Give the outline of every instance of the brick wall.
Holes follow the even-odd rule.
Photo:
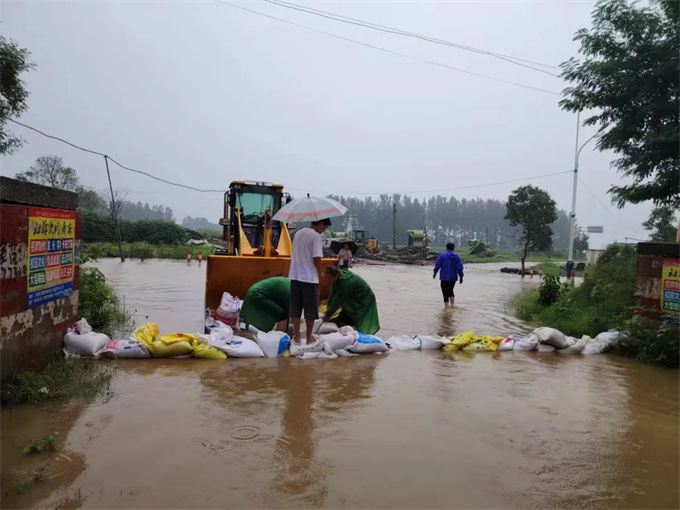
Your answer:
[[[29,218],[38,214],[57,217],[73,216],[77,205],[77,194],[6,178],[0,178],[0,378],[5,379],[10,377],[19,369],[38,369],[48,363],[63,346],[63,336],[70,324],[77,320],[78,298],[78,283],[77,249],[81,237],[79,216],[75,213],[75,244],[72,255],[74,260],[72,269],[64,265],[62,275],[68,279],[72,271],[72,288],[69,280],[65,297],[50,298],[50,290],[55,288],[56,280],[52,283],[48,280],[45,284],[35,288],[44,289],[42,297],[29,307],[29,247]],[[53,253],[63,263],[68,261],[68,252],[63,259],[61,254]],[[33,267],[39,269],[44,260],[35,260]],[[59,267],[45,270],[53,274]],[[68,230],[61,237],[69,237]],[[38,295],[31,292],[32,300]],[[44,243],[33,246],[41,247]],[[54,236],[60,237],[58,231]]]

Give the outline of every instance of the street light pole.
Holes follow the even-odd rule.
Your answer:
[[[578,177],[579,158],[581,150],[592,140],[597,136],[597,133],[591,137],[579,147],[580,114],[580,110],[577,114],[577,125],[576,130],[575,153],[573,179],[572,208],[570,215],[570,231],[568,251],[568,260],[566,266],[566,276],[569,280],[574,267],[573,255],[575,232],[576,208],[576,200]]]

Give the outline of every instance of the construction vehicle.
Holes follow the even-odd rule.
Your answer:
[[[223,227],[224,250],[208,257],[206,274],[205,303],[206,312],[217,308],[225,291],[242,300],[248,289],[255,283],[271,277],[288,275],[292,251],[291,238],[286,224],[271,219],[280,208],[291,200],[289,195],[283,191],[283,185],[261,182],[233,181],[224,196],[224,216],[219,222]],[[328,284],[323,280],[320,284],[321,299],[327,299],[329,290]],[[338,264],[338,258],[323,258],[321,267]]]
[[[336,240],[348,239],[354,241],[358,246],[363,248],[371,253],[376,253],[378,250],[378,243],[377,239],[368,236],[366,230],[355,229],[348,232],[328,232],[326,240],[325,247],[330,247],[331,243]]]
[[[407,230],[408,238],[408,247],[427,247],[427,237],[425,231],[421,230]]]

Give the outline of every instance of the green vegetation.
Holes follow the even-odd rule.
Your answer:
[[[200,250],[202,252],[204,260],[215,251],[213,245],[198,245],[194,246],[180,245],[172,245],[164,244],[154,245],[146,243],[133,243],[124,245],[124,251],[126,258],[143,260],[155,258],[160,259],[170,259],[181,260],[186,259],[188,250],[192,252],[192,260],[196,259]],[[88,243],[87,248],[91,253],[96,254],[96,258],[114,258],[119,256],[118,245],[113,243]]]
[[[680,118],[678,107],[680,84],[680,3],[676,0],[657,0],[649,2],[638,2],[626,0],[599,0],[592,15],[592,29],[580,29],[574,38],[581,43],[582,60],[573,58],[562,64],[562,77],[571,85],[562,92],[565,97],[559,104],[563,109],[574,113],[584,111],[594,112],[584,123],[598,127],[597,149],[617,154],[618,158],[612,164],[631,184],[613,187],[610,191],[618,205],[651,201],[656,205],[680,206],[680,190],[678,186],[680,131],[678,125]]]
[[[677,327],[666,326],[635,315],[636,262],[637,256],[635,248],[627,245],[611,245],[600,258],[595,266],[588,269],[589,276],[580,286],[560,285],[557,277],[546,275],[538,290],[519,295],[512,301],[518,318],[543,326],[553,327],[571,336],[579,337],[586,335],[593,337],[604,331],[615,329],[623,332],[618,347],[622,353],[636,357],[642,361],[670,367],[678,367],[679,332]],[[544,265],[544,274],[553,269]]]
[[[111,287],[107,283],[105,276],[99,269],[90,267],[80,267],[79,272],[80,277],[79,288],[79,299],[78,314],[80,318],[85,318],[95,331],[102,332],[111,336],[118,331],[127,323],[128,317],[122,308],[118,298]]]
[[[676,238],[678,223],[677,212],[671,206],[661,206],[653,209],[649,217],[642,225],[646,230],[651,231],[651,240],[662,242],[673,242]]]
[[[184,228],[170,220],[139,220],[135,221],[119,220],[123,243],[180,244],[186,242],[188,238],[187,232]],[[116,242],[114,221],[112,217],[84,210],[81,214],[83,238],[83,242]]]
[[[19,118],[28,108],[26,101],[30,93],[25,89],[25,83],[22,78],[22,74],[34,68],[35,64],[31,60],[29,51],[20,47],[13,41],[0,36],[0,96],[3,100],[0,100],[0,155],[11,154],[23,146],[23,140],[6,129],[6,124],[10,118]]]
[[[54,432],[54,433],[42,439],[35,439],[28,445],[24,448],[23,453],[25,454],[40,453],[47,450],[54,450],[54,444],[56,440],[56,436],[58,433]]]
[[[86,398],[94,398],[109,391],[110,383],[113,373],[113,368],[109,365],[92,360],[84,359],[69,359],[59,356],[52,361],[46,368],[40,371],[18,371],[14,377],[3,383],[0,387],[0,404],[9,406],[27,403],[33,404],[48,400],[55,399],[79,397]]]

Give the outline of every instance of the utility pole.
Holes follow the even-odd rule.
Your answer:
[[[393,204],[393,223],[392,227],[393,233],[393,250],[396,250],[396,220],[397,206],[395,201]]]
[[[112,216],[117,237],[121,262],[125,262],[125,256],[122,243],[122,237],[118,220],[118,208],[113,190],[108,161],[108,158],[105,154],[104,157],[109,185],[111,196],[111,204],[110,211]]]

